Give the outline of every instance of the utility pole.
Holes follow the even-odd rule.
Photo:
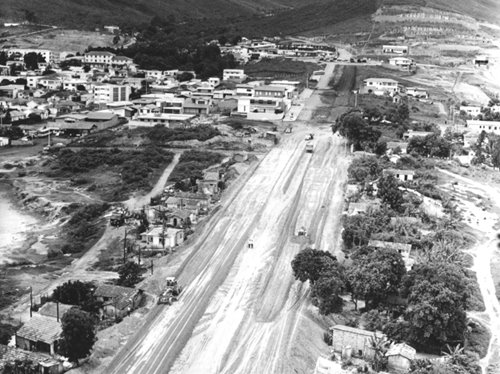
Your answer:
[[[127,236],[128,230],[129,229],[125,228],[124,240],[123,247],[123,262],[125,265],[126,261],[126,256],[127,240]]]
[[[33,295],[32,286],[30,286],[30,318],[32,318],[33,304]]]
[[[153,275],[153,271],[154,265],[153,261],[151,258],[151,263],[150,267],[151,271],[151,275]]]

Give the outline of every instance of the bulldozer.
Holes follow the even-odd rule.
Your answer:
[[[178,283],[175,277],[166,277],[166,283],[165,290],[159,295],[158,304],[164,304],[171,305],[173,302],[178,301],[179,296],[182,291],[182,287],[178,285]]]

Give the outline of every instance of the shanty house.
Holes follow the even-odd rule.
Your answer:
[[[337,352],[342,352],[344,348],[349,347],[351,348],[354,356],[370,359],[373,357],[374,353],[370,343],[371,338],[375,336],[384,338],[385,334],[378,332],[374,332],[351,327],[343,325],[336,325],[330,328],[330,331],[332,335],[332,348]]]
[[[40,315],[33,315],[33,317],[24,324],[17,332],[15,336],[16,347],[30,351],[38,351],[47,353],[53,355],[58,351],[62,333],[62,328],[60,322],[53,318]]]
[[[166,222],[167,226],[173,227],[176,228],[184,228],[189,226],[192,222],[192,215],[194,214],[186,210],[176,210],[166,215]]]
[[[143,296],[143,291],[134,288],[112,285],[106,284],[102,284],[95,290],[94,295],[97,301],[102,302],[101,316],[123,317],[139,306]]]
[[[5,368],[9,365],[13,365],[17,362],[25,362],[30,361],[35,368],[37,374],[61,374],[66,371],[62,360],[53,358],[50,355],[39,352],[33,352],[17,348],[0,345],[0,373],[7,372]]]
[[[388,369],[392,371],[404,373],[408,372],[410,368],[411,362],[415,359],[416,351],[414,348],[404,343],[392,345],[386,353],[386,357],[388,358]]]
[[[59,322],[63,315],[72,308],[77,306],[60,303],[54,302],[46,302],[38,311],[39,315],[47,317],[54,319]]]

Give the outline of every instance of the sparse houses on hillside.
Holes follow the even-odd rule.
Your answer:
[[[376,95],[393,95],[397,93],[401,92],[401,87],[397,81],[392,79],[386,78],[368,78],[363,81],[363,85],[360,90],[360,94],[368,94],[372,93]]]
[[[395,66],[399,69],[403,71],[408,71],[410,72],[416,70],[416,64],[414,60],[410,58],[404,57],[394,57],[389,59],[389,63],[390,65]]]
[[[466,122],[465,129],[471,132],[480,133],[484,131],[488,133],[495,133],[496,135],[500,135],[500,121],[489,121],[471,120],[467,120]]]
[[[371,338],[375,336],[379,338],[385,336],[385,334],[378,332],[374,332],[351,327],[343,325],[335,325],[329,329],[332,336],[332,347],[335,352],[341,352],[349,346],[352,351],[352,355],[363,358],[370,359],[374,357],[374,351],[370,343]]]
[[[393,344],[385,354],[388,360],[388,369],[395,372],[406,373],[410,368],[412,362],[415,358],[416,354],[416,350],[412,347],[404,343],[397,344]]]
[[[50,317],[39,315],[33,315],[33,317],[29,320],[16,332],[15,339],[16,347],[28,351],[37,351],[47,353],[53,355],[58,352],[62,333],[62,327],[60,322]]]
[[[405,45],[383,45],[382,48],[382,53],[385,54],[390,54],[405,55],[409,54],[410,49],[409,46]]]
[[[415,173],[415,171],[411,170],[387,169],[383,170],[383,176],[391,175],[403,182],[412,181],[414,177]]]
[[[473,118],[477,118],[477,116],[481,114],[481,112],[482,108],[479,106],[473,106],[465,105],[461,105],[459,108],[460,112],[464,114]]]

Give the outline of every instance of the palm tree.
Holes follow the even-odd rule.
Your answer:
[[[465,354],[464,351],[464,347],[460,347],[460,343],[453,347],[446,343],[446,347],[447,351],[443,351],[442,353],[444,357],[448,362],[452,364],[456,364],[460,362],[463,358]]]
[[[385,335],[379,335],[378,337],[376,332],[370,338],[370,348],[374,351],[373,360],[373,369],[378,372],[379,370],[383,369],[386,364],[386,359],[385,355],[388,350],[390,345],[390,341],[388,339]]]

